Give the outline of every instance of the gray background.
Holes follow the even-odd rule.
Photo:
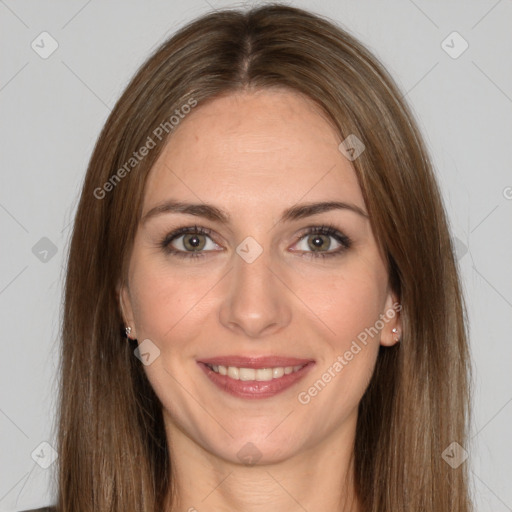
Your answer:
[[[1,174],[0,201],[1,251],[0,296],[2,359],[0,390],[0,511],[12,511],[53,502],[52,483],[54,464],[45,469],[34,460],[51,463],[51,449],[40,442],[54,443],[54,419],[56,403],[60,301],[70,224],[88,160],[102,125],[126,83],[152,50],[186,21],[213,8],[241,5],[226,1],[49,1],[0,1],[0,40]],[[512,381],[511,376],[512,284],[512,189],[511,154],[512,132],[511,1],[449,2],[417,0],[371,1],[308,1],[291,3],[327,15],[345,27],[376,53],[393,75],[415,111],[438,174],[457,247],[470,321],[471,347],[475,370],[475,394],[471,444],[464,447],[468,452],[477,510],[497,512],[512,511],[512,437]],[[45,30],[58,42],[58,49],[44,60],[30,45],[39,43],[39,52],[50,50],[50,40],[38,36]],[[466,51],[454,58],[465,45],[454,30],[470,45]]]

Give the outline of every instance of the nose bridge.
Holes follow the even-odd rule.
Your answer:
[[[281,329],[290,322],[291,312],[285,288],[273,274],[279,270],[275,266],[275,259],[271,251],[261,245],[253,237],[247,237],[236,247],[236,252],[233,256],[233,267],[229,275],[227,294],[222,304],[220,314],[220,320],[223,325],[231,330],[238,330],[240,334],[250,337],[257,337]]]

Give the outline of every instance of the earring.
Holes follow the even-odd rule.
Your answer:
[[[395,328],[392,329],[392,333],[394,334],[394,340],[397,342],[401,341],[400,340],[400,336],[399,329],[395,327]]]
[[[129,326],[125,328],[126,337],[129,338],[131,331],[131,326],[130,328]]]

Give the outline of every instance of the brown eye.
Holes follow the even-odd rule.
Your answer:
[[[206,253],[216,251],[222,248],[211,239],[211,230],[197,226],[180,228],[167,235],[159,244],[165,252],[175,256],[187,258],[204,256]]]
[[[321,250],[323,249],[328,250],[331,244],[330,237],[322,234],[316,234],[312,235],[307,235],[307,242],[309,247],[313,251]]]
[[[204,235],[194,233],[192,234],[182,235],[182,243],[186,250],[195,251],[201,251],[205,247],[206,243]]]
[[[303,252],[304,256],[315,257],[327,257],[339,255],[351,247],[352,242],[349,237],[345,235],[332,226],[316,226],[311,228],[304,234],[300,238],[294,250],[299,252]]]

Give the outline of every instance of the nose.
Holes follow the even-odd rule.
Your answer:
[[[227,328],[245,337],[258,338],[279,332],[289,324],[292,316],[290,300],[291,300],[291,293],[284,283],[286,281],[280,273],[269,252],[264,249],[259,257],[250,263],[235,253],[233,257],[233,268],[228,274],[226,284],[227,292],[220,308],[220,322]]]

